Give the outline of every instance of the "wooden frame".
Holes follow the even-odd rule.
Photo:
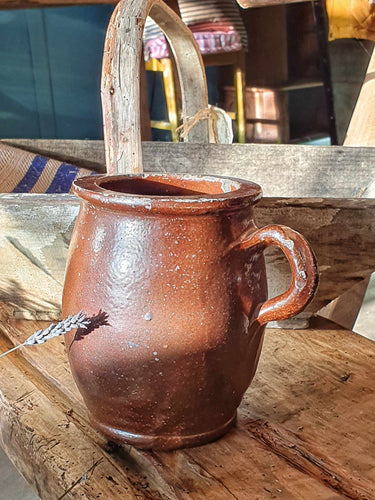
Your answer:
[[[204,173],[240,177],[258,182],[263,188],[265,196],[273,199],[264,199],[256,210],[259,226],[271,222],[288,224],[303,233],[311,242],[318,256],[321,272],[321,283],[317,296],[307,312],[312,313],[365,277],[375,268],[375,237],[373,227],[375,202],[374,197],[375,149],[306,146],[244,145],[231,145],[143,143],[144,169],[158,171]],[[6,301],[15,307],[17,316],[29,318],[57,318],[59,313],[65,261],[71,232],[78,208],[78,201],[68,195],[5,195],[0,195],[0,276],[0,301]],[[101,141],[66,141],[18,140],[9,142],[13,145],[100,171],[104,171],[104,149]],[[289,276],[289,268],[277,253],[271,253],[267,259],[273,278],[270,285],[271,293],[278,293],[285,287]],[[300,317],[297,323],[300,327],[305,319]],[[2,1],[0,7],[10,3]]]
[[[375,148],[363,148],[249,144],[238,145],[143,143],[144,170],[167,171],[174,173],[188,172],[193,174],[212,173],[217,175],[234,176],[250,179],[262,185],[265,197],[256,209],[256,218],[259,226],[274,222],[291,226],[305,235],[315,249],[320,267],[321,283],[316,297],[308,309],[308,316],[370,274],[375,267],[375,231],[372,224],[375,219],[375,200],[370,198],[375,174]],[[16,309],[18,317],[46,319],[59,317],[64,270],[70,236],[79,205],[78,200],[69,195],[22,195],[2,194],[0,198],[0,246],[2,250],[0,254],[0,301],[5,301]],[[104,170],[104,147],[101,141],[75,141],[13,140],[8,143],[54,157],[66,157],[69,150],[69,161],[74,162]],[[266,255],[269,273],[272,278],[269,282],[271,295],[284,290],[289,279],[289,266],[276,250]],[[306,326],[306,314],[292,322],[297,326]]]

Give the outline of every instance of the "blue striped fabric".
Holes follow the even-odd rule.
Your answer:
[[[26,193],[30,191],[34,186],[38,180],[43,171],[45,166],[49,159],[41,156],[35,156],[26,174],[18,184],[13,190],[12,192],[17,193]]]
[[[71,187],[72,183],[76,177],[79,171],[78,168],[66,163],[62,163],[55,175],[49,187],[46,192],[47,194],[56,193],[68,193]]]
[[[46,193],[50,194],[57,193],[69,193],[75,179],[84,176],[95,175],[96,172],[86,168],[82,168],[66,163],[39,155],[4,144],[0,144],[0,193],[30,193],[37,194]]]

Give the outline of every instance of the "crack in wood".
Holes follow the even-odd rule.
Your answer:
[[[272,426],[269,422],[261,420],[256,420],[246,424],[246,428],[254,439],[260,442],[267,448],[298,470],[318,480],[338,493],[352,500],[370,500],[375,497],[375,488],[374,484],[360,478],[356,479],[336,463],[335,463],[327,457],[321,458],[317,457],[299,444],[297,436],[290,432]]]
[[[223,481],[218,478],[213,474],[203,467],[202,464],[198,463],[189,453],[185,451],[186,456],[195,464],[195,466],[203,470],[208,477],[209,478],[215,481],[221,485],[227,492],[230,496],[236,500],[239,500],[239,498],[225,485]]]
[[[91,473],[91,475],[92,475],[95,469],[104,459],[103,457],[100,457],[88,470],[75,481],[73,483],[64,493],[64,494],[59,497],[58,500],[62,500],[64,498],[71,492],[73,488],[83,481],[86,481],[87,477],[87,475]]]

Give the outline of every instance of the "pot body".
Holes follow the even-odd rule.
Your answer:
[[[255,246],[239,251],[231,250],[231,246],[244,232],[248,235],[255,231],[252,204],[261,195],[258,185],[232,207],[221,201],[197,204],[200,194],[184,196],[180,191],[172,196],[168,205],[168,189],[153,195],[126,194],[129,189],[128,185],[104,184],[109,177],[102,177],[102,185],[97,189],[98,181],[86,178],[76,182],[76,190],[82,199],[80,212],[72,236],[63,297],[63,317],[83,310],[88,316],[96,316],[100,310],[108,315],[108,324],[90,330],[66,333],[66,345],[73,376],[89,410],[92,425],[112,440],[129,443],[144,448],[170,449],[204,443],[222,435],[234,423],[237,408],[256,371],[261,349],[264,329],[256,320],[260,305],[267,300],[265,265],[261,247]],[[185,177],[184,186],[191,186]]]

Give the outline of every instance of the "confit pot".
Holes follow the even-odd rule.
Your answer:
[[[75,181],[74,190],[82,202],[71,241],[63,297],[63,317],[83,310],[88,316],[97,316],[99,310],[108,315],[108,323],[86,332],[72,331],[66,335],[66,345],[73,376],[88,408],[92,425],[113,441],[131,444],[141,448],[169,449],[202,444],[222,436],[235,422],[237,408],[256,371],[261,350],[265,324],[270,321],[286,319],[300,312],[312,298],[317,285],[318,277],[314,255],[305,239],[288,227],[273,225],[257,230],[253,217],[253,206],[261,196],[261,188],[252,182],[211,176],[195,177],[184,175],[142,174],[127,176],[90,176]],[[292,285],[283,295],[267,300],[266,272],[263,251],[269,245],[276,245],[283,250],[292,268]]]

